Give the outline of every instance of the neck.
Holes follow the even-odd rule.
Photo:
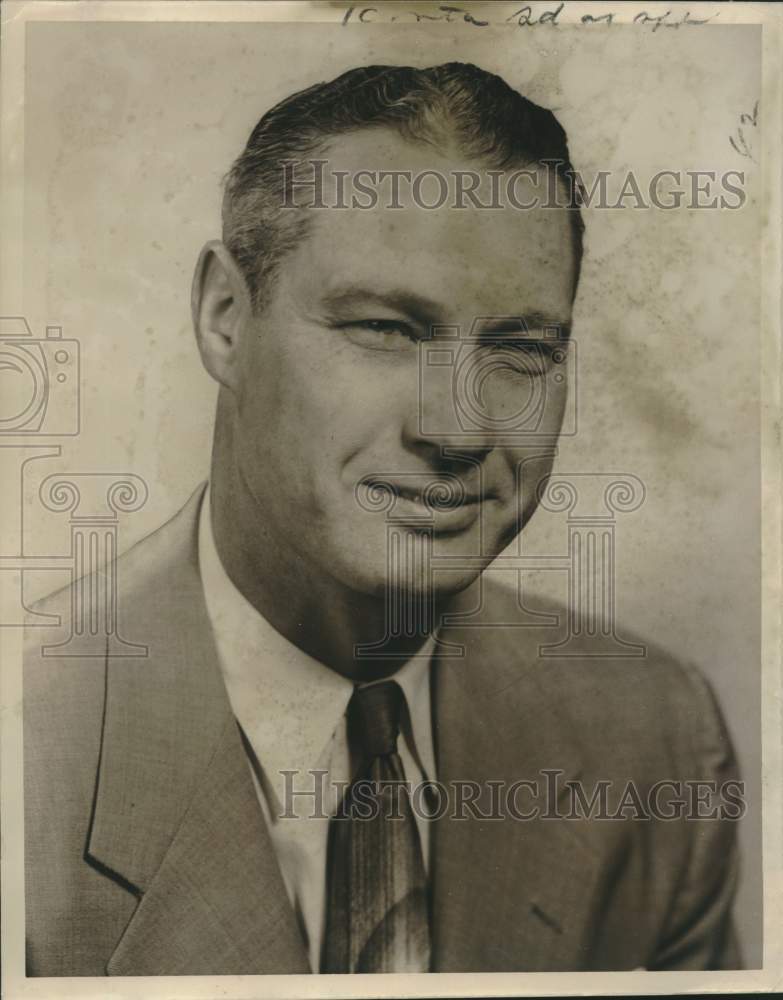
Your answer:
[[[384,658],[357,656],[357,647],[374,645],[387,633],[386,596],[361,593],[351,589],[324,572],[286,543],[281,533],[275,532],[260,500],[252,495],[234,457],[229,435],[219,431],[219,420],[213,453],[210,493],[212,528],[218,553],[229,578],[250,604],[282,635],[309,655],[351,680],[368,681],[393,674],[424,645],[429,636],[423,628],[408,636],[388,638],[383,647]]]

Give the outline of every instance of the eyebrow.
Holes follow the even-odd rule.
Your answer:
[[[546,315],[542,312],[537,310],[528,310],[522,313],[499,316],[489,316],[477,317],[475,322],[482,334],[506,334],[519,333],[523,335],[531,329],[536,330],[552,328],[557,328],[567,336],[570,332],[570,323]]]
[[[392,289],[380,292],[358,286],[349,286],[335,291],[324,297],[323,302],[327,308],[336,309],[343,307],[377,305],[419,317],[426,321],[435,322],[443,310],[442,306],[434,300],[405,289]]]

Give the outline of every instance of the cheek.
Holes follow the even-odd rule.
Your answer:
[[[291,332],[290,337],[262,345],[246,362],[240,395],[240,419],[245,440],[255,453],[257,461],[267,459],[282,477],[302,484],[344,467],[355,454],[363,451],[375,441],[388,422],[381,404],[388,392],[389,379],[361,362],[354,349],[321,331]]]
[[[558,433],[567,402],[569,391],[566,373],[558,371],[547,379],[543,427],[544,433]],[[555,381],[556,377],[560,381]]]
[[[546,445],[542,443],[538,446],[509,449],[506,455],[509,477],[513,479],[513,503],[508,506],[515,512],[522,511],[528,516],[538,504],[538,493],[552,469],[555,457],[555,445]]]

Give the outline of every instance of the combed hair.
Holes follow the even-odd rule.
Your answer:
[[[529,101],[499,77],[468,63],[453,62],[424,69],[380,65],[356,68],[291,95],[268,111],[255,126],[244,149],[226,176],[222,211],[223,239],[244,274],[255,306],[259,307],[283,257],[297,246],[304,235],[309,220],[300,213],[282,210],[285,198],[283,162],[313,157],[332,138],[364,128],[391,128],[407,140],[427,143],[442,149],[455,142],[465,155],[498,170],[548,161],[568,186],[572,171],[565,132],[552,112]],[[579,209],[571,197],[571,216],[577,279],[582,255],[583,225]]]

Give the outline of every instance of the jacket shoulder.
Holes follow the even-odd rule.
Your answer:
[[[28,961],[29,975],[100,975],[137,900],[85,861],[101,759],[110,639],[122,634],[132,641],[134,634],[123,632],[126,622],[154,620],[156,602],[176,584],[183,560],[195,558],[194,531],[200,493],[175,517],[120,556],[113,565],[117,615],[108,634],[100,615],[105,609],[107,572],[101,568],[33,605],[33,612],[60,618],[60,627],[39,627],[31,623],[25,631],[23,659],[23,722],[25,810],[25,864]],[[86,628],[94,630],[85,638]]]
[[[499,628],[495,638],[504,670],[516,672],[532,668],[536,671],[539,687],[560,709],[576,733],[582,735],[586,743],[596,743],[595,735],[601,733],[600,745],[634,747],[639,758],[675,758],[707,771],[730,770],[734,763],[731,741],[712,686],[697,665],[683,660],[659,644],[619,626],[618,631],[631,655],[603,655],[596,652],[585,634],[569,642],[566,655],[558,655],[558,645],[566,637],[568,613],[566,606],[530,596],[530,605],[557,620],[558,624],[527,628]],[[494,580],[488,581],[484,597],[494,619],[510,622],[520,615],[517,593]],[[508,691],[513,698],[514,685]]]
[[[32,611],[61,620],[59,626],[43,627],[31,624],[25,629],[23,659],[23,696],[25,737],[31,769],[43,754],[46,759],[68,760],[72,769],[83,759],[87,770],[94,765],[102,718],[106,669],[110,639],[121,634],[124,622],[154,617],[156,605],[175,586],[183,564],[196,559],[195,531],[202,490],[201,486],[181,511],[118,558],[109,571],[102,567],[34,604]],[[114,580],[115,598],[112,611],[107,613],[107,580]],[[128,653],[143,653],[143,646],[128,646]]]

